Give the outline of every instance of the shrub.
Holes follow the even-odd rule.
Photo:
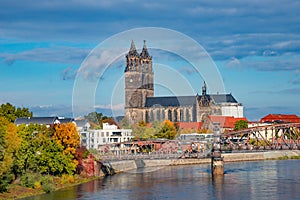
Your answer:
[[[48,193],[55,190],[56,189],[53,182],[53,177],[52,177],[48,175],[49,176],[43,176],[41,179],[41,186],[43,191],[47,193]]]
[[[56,189],[52,183],[43,183],[42,186],[42,190],[47,193],[54,191]]]
[[[41,175],[34,173],[30,172],[25,174],[24,173],[21,177],[21,180],[20,181],[21,185],[27,187],[31,188],[35,188],[35,183],[38,182],[39,182],[40,176]]]
[[[61,178],[60,183],[63,184],[74,183],[75,181],[74,176],[72,175],[63,174]]]

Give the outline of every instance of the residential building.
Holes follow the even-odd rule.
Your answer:
[[[96,130],[89,130],[81,133],[81,137],[85,139],[85,143],[83,143],[83,146],[86,146],[88,150],[89,149],[98,149],[103,145],[109,144],[126,142],[127,141],[131,141],[133,137],[132,134],[132,130],[130,129],[120,129],[115,125],[111,125],[107,123],[103,123],[103,129]],[[120,144],[120,147],[122,147],[122,144]]]

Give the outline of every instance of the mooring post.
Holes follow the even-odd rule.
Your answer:
[[[214,122],[213,125],[214,136],[214,140],[212,149],[211,160],[211,168],[212,174],[213,176],[217,176],[224,175],[224,162],[221,154],[220,137],[220,123],[218,122]]]

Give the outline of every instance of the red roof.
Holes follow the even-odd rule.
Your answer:
[[[260,122],[264,123],[265,122],[270,122],[287,123],[295,123],[300,122],[300,118],[297,115],[293,114],[269,114],[265,116],[266,117],[261,118]]]
[[[203,123],[201,122],[179,122],[178,124],[180,129],[191,129],[200,130]]]
[[[209,119],[213,122],[219,122],[221,127],[224,128],[232,128],[233,130],[234,126],[234,123],[237,121],[241,120],[248,121],[246,118],[235,118],[232,116],[209,116]]]

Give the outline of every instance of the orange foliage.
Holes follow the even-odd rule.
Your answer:
[[[55,129],[55,131],[53,135],[53,139],[55,140],[64,147],[64,153],[66,154],[71,153],[69,154],[75,155],[76,152],[76,148],[79,147],[80,143],[80,137],[76,127],[73,123],[67,123],[65,124],[59,124],[54,127]]]

